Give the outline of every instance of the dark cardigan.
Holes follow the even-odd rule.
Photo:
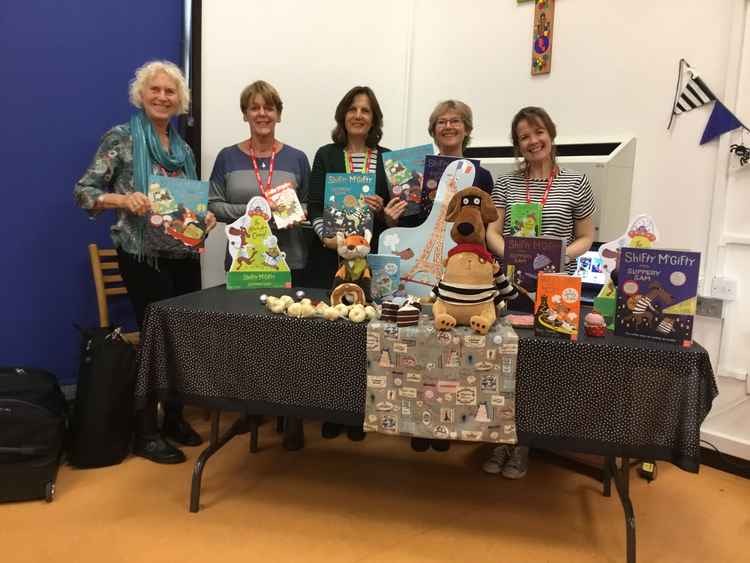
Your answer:
[[[320,147],[316,153],[313,164],[309,181],[308,204],[308,214],[311,222],[322,217],[324,205],[325,180],[327,173],[346,173],[346,166],[343,146],[332,143]],[[338,268],[338,257],[335,251],[324,248],[317,236],[313,236],[310,245],[308,262],[305,274],[305,284],[310,287],[316,287],[330,289],[332,285],[335,273]],[[383,161],[382,154],[390,149],[377,146],[378,157],[376,169],[376,194],[380,196],[386,205],[390,199]],[[371,253],[376,253],[378,237],[386,226],[381,219],[375,216],[371,245]]]

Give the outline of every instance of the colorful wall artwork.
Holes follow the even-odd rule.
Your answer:
[[[531,75],[549,74],[551,70],[552,42],[553,36],[554,8],[554,0],[535,0],[534,26],[533,31],[532,65]]]

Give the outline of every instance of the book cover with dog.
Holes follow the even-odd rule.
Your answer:
[[[700,252],[642,248],[622,247],[620,251],[618,266],[618,283],[615,316],[615,334],[640,337],[681,344],[687,346],[691,345],[693,325],[697,304],[697,292],[700,264]]]
[[[390,198],[397,198],[408,203],[402,215],[404,217],[418,214],[421,209],[422,187],[426,156],[434,154],[432,143],[393,151],[384,152],[382,156],[388,184]]]
[[[541,272],[538,277],[534,318],[534,331],[536,336],[550,336],[577,340],[580,314],[581,278],[559,273],[547,273]]]
[[[371,211],[364,198],[375,193],[375,173],[327,173],[325,185],[323,218],[324,224],[324,236],[328,238],[335,237],[338,233],[363,235],[367,231],[373,232],[373,219]]]
[[[420,218],[423,220],[429,216],[433,205],[437,195],[439,185],[445,171],[451,163],[458,160],[462,160],[466,162],[464,168],[467,173],[475,174],[480,164],[479,160],[461,158],[436,155],[425,155],[424,174],[421,193]]]
[[[157,175],[150,175],[149,180],[148,197],[152,204],[152,213],[149,218],[149,223],[153,228],[163,229],[166,234],[188,246],[196,249],[201,253],[207,232],[206,227],[206,219],[208,199],[209,183],[205,181],[191,180],[183,178]]]
[[[536,300],[537,281],[539,273],[557,273],[562,272],[564,267],[565,245],[561,238],[547,237],[528,237],[506,236],[505,240],[504,262],[506,276],[518,291],[519,296],[508,304],[510,310],[526,313],[533,313]]]

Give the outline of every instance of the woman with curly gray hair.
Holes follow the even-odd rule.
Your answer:
[[[201,271],[197,252],[159,229],[146,227],[152,208],[147,194],[150,174],[197,179],[195,161],[192,151],[171,123],[173,116],[186,113],[190,102],[190,92],[180,69],[169,61],[151,61],[140,67],[130,85],[130,101],[137,109],[128,122],[114,127],[103,136],[92,163],[74,188],[76,202],[93,217],[107,209],[116,209],[117,220],[111,229],[111,236],[117,250],[120,270],[134,309],[138,327],[142,328],[146,306],[152,302],[201,289]],[[164,440],[157,427],[156,406],[154,402],[138,413],[133,453],[159,463],[179,463],[185,460],[184,454]],[[166,402],[162,434],[181,444],[195,447],[203,441],[184,419],[180,402]],[[215,225],[214,215],[210,212],[204,217],[208,231]]]

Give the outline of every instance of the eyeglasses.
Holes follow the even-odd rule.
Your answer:
[[[452,127],[456,127],[462,123],[462,120],[458,118],[452,118],[450,119],[440,119],[436,121],[436,127],[444,128],[449,125]]]

